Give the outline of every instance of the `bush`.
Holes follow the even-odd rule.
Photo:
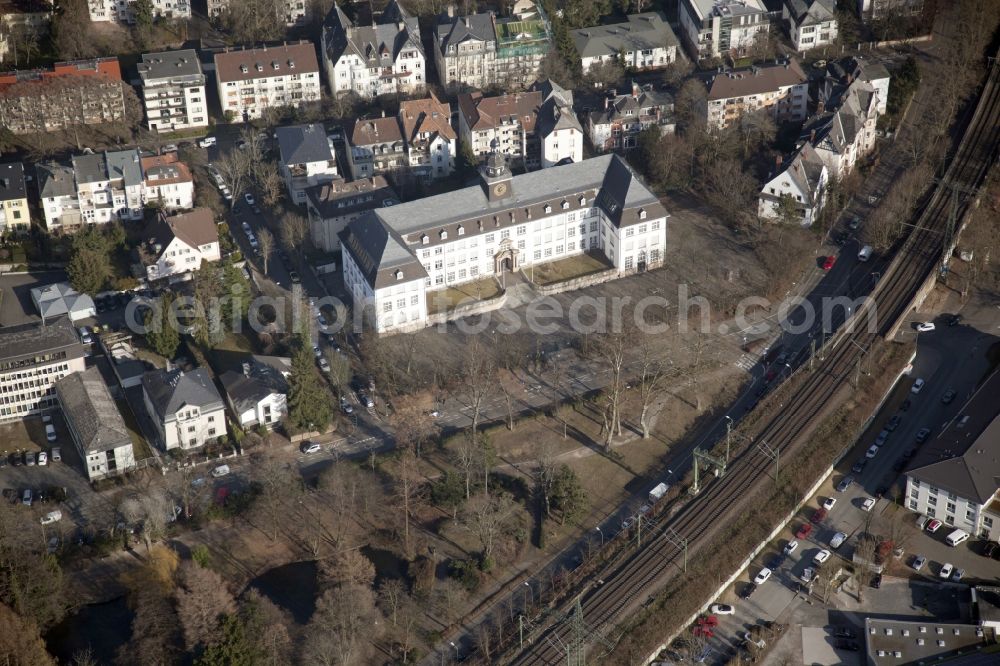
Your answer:
[[[453,578],[460,582],[467,591],[472,592],[478,588],[480,583],[479,564],[474,560],[471,559],[467,560],[451,560],[449,567],[449,575]],[[483,566],[489,566],[488,559],[483,561]]]

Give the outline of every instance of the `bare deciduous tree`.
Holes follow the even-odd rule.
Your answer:
[[[263,263],[264,272],[267,274],[270,257],[275,248],[275,240],[273,234],[267,229],[261,229],[258,234],[258,239],[259,249]]]
[[[218,573],[187,560],[179,569],[179,586],[175,592],[176,608],[183,632],[186,648],[191,652],[199,646],[208,645],[215,641],[220,617],[236,612],[236,603],[224,579]]]
[[[464,525],[476,536],[480,543],[484,563],[490,562],[498,540],[511,525],[517,508],[512,496],[504,492],[499,492],[493,495],[484,494],[475,498],[468,503],[464,512]]]

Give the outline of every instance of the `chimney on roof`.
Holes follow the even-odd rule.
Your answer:
[[[633,99],[637,99],[639,95],[640,89],[638,84],[633,80],[632,83],[632,95]]]
[[[242,368],[243,374],[245,377],[249,377],[250,373],[251,367],[249,362],[243,362],[242,364]]]
[[[824,113],[825,109],[825,104],[823,100],[819,100],[817,108],[817,113],[820,114]]]
[[[776,155],[775,160],[776,169],[780,169],[781,163],[781,157],[780,155]]]
[[[463,16],[463,21],[466,28],[471,28],[471,20],[469,16],[465,16],[464,18]]]
[[[447,15],[449,18],[453,18],[455,14],[455,7],[453,4],[449,4],[446,11],[447,11]]]
[[[815,142],[816,133],[816,129],[812,129],[810,132],[810,138],[809,140],[811,144]]]

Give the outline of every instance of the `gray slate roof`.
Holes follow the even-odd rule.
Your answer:
[[[323,34],[327,57],[335,63],[348,51],[358,56],[371,67],[391,66],[399,52],[405,48],[413,48],[423,54],[418,22],[416,17],[409,16],[396,0],[392,0],[374,25],[355,26],[335,2],[324,22]],[[402,22],[402,30],[398,27]]]
[[[199,407],[203,412],[223,408],[223,402],[207,371],[202,367],[186,373],[178,369],[168,371],[161,369],[145,373],[142,378],[142,386],[156,412],[156,416],[162,421],[167,422],[174,420],[177,411],[186,405]]]
[[[583,130],[573,110],[573,94],[571,90],[566,90],[550,79],[534,83],[531,89],[542,93],[543,101],[539,107],[534,131],[540,136],[544,137],[556,130],[563,129],[575,129],[582,134]]]
[[[75,195],[76,193],[73,168],[62,164],[54,163],[40,163],[35,166],[41,198],[50,198]]]
[[[995,371],[959,411],[956,417],[941,434],[925,443],[906,473],[921,481],[983,504],[987,503],[1000,487],[1000,410],[996,397],[1000,391],[1000,371]],[[962,416],[971,417],[964,427],[957,427]]]
[[[817,25],[835,19],[836,0],[786,0],[786,5],[796,25],[801,26]]]
[[[109,451],[121,447],[132,445],[131,437],[122,417],[99,371],[95,366],[84,371],[71,374],[58,381],[55,387],[65,418],[71,425],[71,429],[79,438],[78,443],[84,451],[89,453]]]
[[[628,117],[635,118],[641,115],[653,114],[658,107],[662,114],[672,113],[674,109],[674,99],[669,93],[665,92],[642,90],[634,86],[632,94],[619,95],[610,101],[606,109],[598,109],[590,113],[591,122],[596,125],[607,124]]]
[[[44,325],[40,322],[0,328],[0,367],[8,360],[41,353],[46,353],[69,348],[75,348],[76,352],[74,356],[82,356],[82,346],[68,317],[60,317],[48,322]]]
[[[95,305],[93,299],[89,296],[75,291],[68,282],[61,282],[34,288],[31,291],[32,298],[39,310],[39,314],[46,319],[66,314],[73,313],[93,312]]]
[[[448,45],[457,45],[466,41],[496,42],[496,34],[492,13],[479,13],[466,16],[442,17],[434,29],[435,35],[435,43],[443,55],[448,55],[447,50]]]
[[[133,186],[141,184],[143,179],[139,153],[137,149],[106,152],[107,166],[107,171],[112,180],[121,178],[126,186]]]
[[[17,200],[26,198],[26,190],[24,176],[24,168],[21,162],[8,163],[0,164],[0,201],[6,201]]]
[[[377,175],[368,179],[358,179],[350,182],[339,179],[306,188],[305,193],[310,204],[323,219],[337,218],[382,206],[387,199],[396,204],[400,198],[382,175]]]
[[[276,132],[280,150],[281,162],[287,165],[329,161],[334,158],[323,124],[318,123],[290,126],[277,128]]]
[[[224,373],[219,378],[227,395],[237,412],[241,413],[250,409],[255,409],[258,403],[273,394],[287,394],[289,388],[288,383],[283,374],[273,364],[258,361],[255,357],[249,357],[246,362],[244,369],[240,371],[231,370]]]
[[[109,180],[105,159],[103,154],[85,154],[72,157],[73,172],[78,183],[91,183]]]
[[[604,56],[631,51],[665,47],[678,46],[679,42],[662,14],[655,12],[648,12],[629,16],[627,22],[576,29],[572,31],[574,43],[580,56],[586,58],[600,55]]]
[[[137,64],[138,72],[145,85],[148,80],[179,78],[196,78],[202,76],[201,65],[195,49],[183,49],[171,51],[143,54],[141,62]]]

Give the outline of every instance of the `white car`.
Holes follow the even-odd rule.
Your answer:
[[[55,442],[57,439],[57,435],[54,426],[48,423],[45,427],[46,438],[48,442]]]
[[[734,614],[735,610],[732,605],[724,604],[713,604],[710,608],[710,613],[716,615],[730,615]]]
[[[917,325],[917,332],[927,332],[934,331],[936,327],[933,322],[922,322]]]
[[[830,545],[833,549],[837,549],[843,544],[846,539],[846,534],[840,532],[836,532],[830,540]]]
[[[61,511],[57,510],[49,512],[39,520],[42,525],[48,525],[56,522],[61,520],[62,516]]]
[[[783,550],[785,555],[790,555],[796,551],[799,545],[798,541],[792,540],[787,543]]]
[[[925,384],[925,380],[922,378],[917,378],[911,388],[911,393],[917,394],[921,391]]]
[[[80,339],[83,344],[92,344],[93,340],[87,327],[81,327],[77,330],[79,330]]]
[[[872,510],[876,503],[876,499],[870,497],[865,499],[861,506],[862,511],[868,512]]]
[[[248,192],[249,193],[245,193],[244,198],[247,204],[252,206],[255,205],[255,200],[252,194]]]
[[[772,575],[772,571],[768,568],[763,568],[757,575],[754,579],[754,584],[759,586],[766,582]]]
[[[217,141],[216,137],[210,136],[202,139],[198,142],[200,147],[205,148],[216,145]]]
[[[230,473],[230,469],[228,465],[223,464],[216,467],[211,471],[211,475],[216,478],[219,478],[227,475]]]
[[[818,552],[813,558],[813,562],[817,565],[821,565],[827,561],[831,557],[831,552],[827,550],[823,549]]]
[[[875,458],[879,450],[879,447],[873,444],[868,450],[866,454],[866,458],[870,459]]]
[[[301,452],[307,455],[314,454],[319,452],[323,449],[320,444],[316,442],[309,442],[307,441],[302,444],[300,448]]]
[[[944,563],[939,573],[939,577],[946,580],[950,578],[954,570],[953,564],[948,563]]]
[[[47,465],[48,461],[48,455],[44,450],[38,454],[37,463],[39,466],[43,466]]]
[[[824,509],[829,511],[834,507],[837,502],[836,498],[827,498],[822,505]]]

